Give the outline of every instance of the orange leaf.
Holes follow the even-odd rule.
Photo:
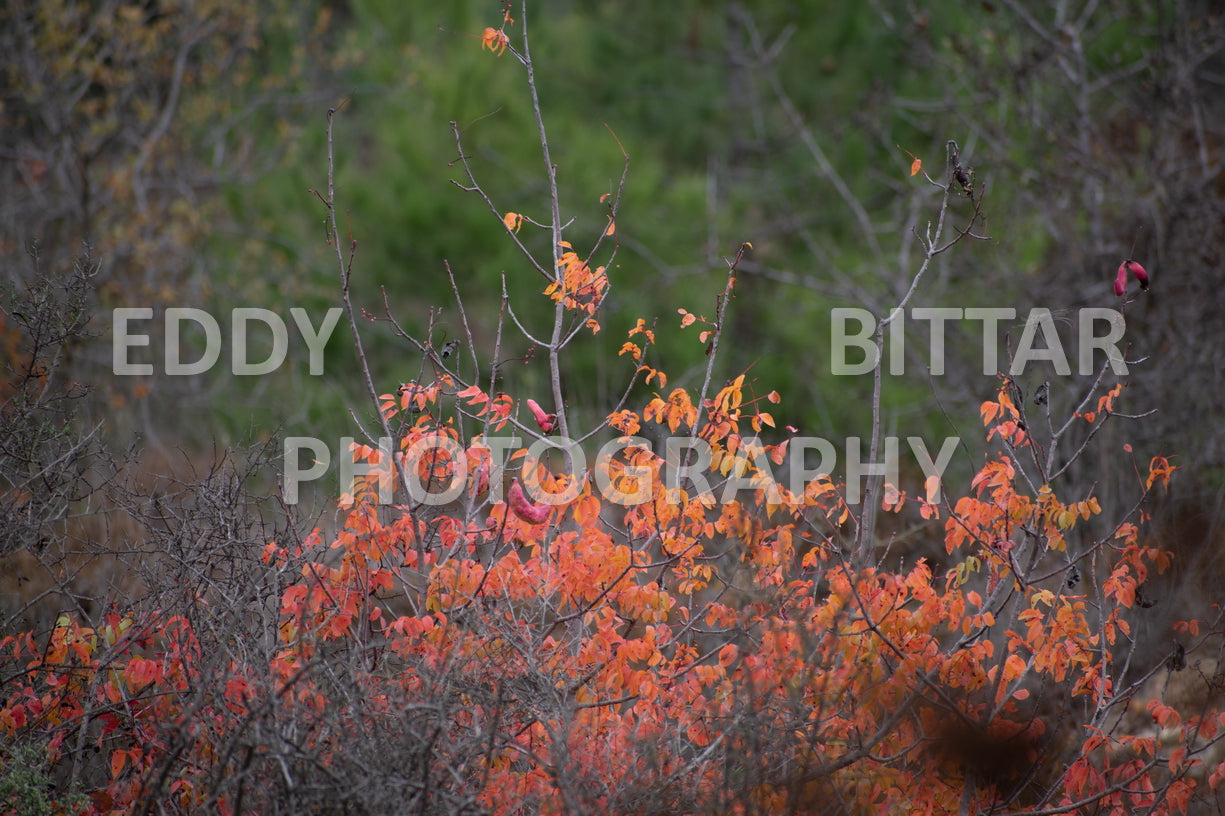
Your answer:
[[[462,399],[467,400],[471,403],[483,403],[487,401],[484,391],[478,386],[474,385],[457,393],[456,397]]]
[[[637,321],[636,326],[628,332],[627,336],[631,337],[637,334],[641,334],[646,338],[648,343],[654,343],[655,340],[653,331],[647,328],[645,322],[641,317]]]
[[[504,52],[509,45],[509,39],[505,33],[500,29],[495,29],[487,26],[482,35],[482,48],[487,49],[499,57]]]
[[[635,344],[627,341],[627,342],[623,344],[617,356],[622,356],[629,353],[635,361],[641,361],[641,348]]]

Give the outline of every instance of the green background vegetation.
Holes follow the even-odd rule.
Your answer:
[[[729,258],[744,240],[755,246],[741,268],[721,376],[750,369],[757,391],[783,394],[775,417],[808,433],[839,439],[867,433],[871,378],[832,376],[829,315],[836,306],[864,306],[880,313],[904,293],[918,258],[900,251],[935,212],[937,189],[907,172],[913,153],[937,182],[946,181],[946,144],[953,139],[984,198],[986,242],[972,242],[936,261],[914,305],[1034,307],[1117,306],[1108,288],[1115,265],[1130,251],[1152,271],[1158,290],[1127,313],[1137,354],[1166,355],[1131,378],[1149,389],[1137,411],[1191,382],[1189,397],[1135,437],[1147,453],[1193,450],[1212,497],[1224,457],[1216,434],[1189,419],[1220,400],[1223,375],[1187,328],[1219,324],[1221,263],[1212,250],[1220,209],[1220,22],[1207,4],[1133,1],[1076,14],[1009,3],[737,3],[563,2],[531,3],[527,23],[570,238],[581,254],[607,222],[600,195],[616,191],[624,147],[631,157],[602,332],[571,349],[565,374],[570,409],[585,425],[614,407],[632,367],[615,353],[637,317],[658,322],[654,361],[679,385],[691,384],[705,362],[695,330],[680,331],[676,308],[712,316]],[[61,270],[79,241],[91,242],[103,270],[100,307],[199,304],[222,316],[233,306],[306,307],[317,315],[339,302],[337,269],[314,193],[326,185],[325,111],[335,106],[338,203],[356,246],[354,299],[374,317],[383,318],[383,293],[402,326],[422,338],[433,314],[436,344],[462,333],[445,263],[455,272],[486,365],[505,276],[511,301],[527,326],[542,329],[553,313],[542,286],[480,199],[451,183],[463,179],[451,123],[457,123],[477,179],[499,209],[548,220],[543,165],[523,72],[513,56],[482,50],[479,34],[502,16],[496,2],[263,4],[197,3],[158,11],[116,3],[116,32],[146,60],[113,72],[102,32],[93,90],[99,104],[84,110],[26,80],[44,65],[70,89],[74,67],[62,34],[88,19],[73,2],[13,6],[9,21],[40,20],[6,70],[11,171],[47,137],[48,110],[62,104],[86,126],[111,135],[89,150],[94,187],[119,191],[75,223],[14,196],[5,247],[11,282],[26,275],[30,242],[59,245]],[[221,367],[188,383],[155,377],[147,398],[109,376],[109,353],[96,352],[83,378],[103,387],[97,412],[117,436],[136,430],[165,444],[199,449],[274,432],[331,439],[355,431],[349,412],[372,416],[342,323],[329,346],[324,378],[306,375],[305,347],[293,336],[290,363],[273,377],[232,378]],[[888,433],[962,437],[996,384],[980,371],[982,342],[976,323],[950,328],[945,377],[926,377],[928,333],[911,322],[907,374],[885,389]],[[168,94],[176,39],[197,18],[211,23],[163,140],[163,197],[142,212],[121,185]],[[377,318],[364,327],[377,384],[385,392],[423,372],[421,355]],[[503,366],[505,389],[523,397],[543,392],[543,361]],[[805,140],[812,139],[870,221],[871,238]],[[531,250],[548,253],[545,231],[526,225],[521,234]],[[503,349],[503,359],[522,358],[529,350],[517,336]],[[1021,383],[1030,393],[1051,373],[1035,369]],[[973,203],[959,198],[951,215],[964,223]],[[1080,388],[1052,388],[1062,405]],[[165,43],[141,36],[159,25]],[[522,19],[507,32],[518,43]]]

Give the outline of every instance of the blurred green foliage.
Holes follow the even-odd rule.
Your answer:
[[[512,8],[508,33],[517,48],[526,22],[569,240],[583,255],[607,224],[603,195],[617,191],[625,150],[631,159],[615,239],[594,262],[609,263],[612,288],[598,336],[584,335],[566,351],[564,377],[572,414],[585,426],[614,408],[634,367],[616,352],[638,317],[657,326],[651,364],[669,372],[672,385],[693,385],[707,362],[695,328],[680,330],[677,308],[713,317],[730,258],[746,240],[754,246],[741,266],[717,373],[723,379],[749,369],[756,393],[781,392],[775,418],[806,433],[840,438],[868,433],[872,378],[833,376],[829,310],[862,305],[880,312],[898,300],[918,266],[915,237],[938,212],[939,188],[907,173],[914,156],[938,184],[946,181],[946,144],[955,140],[986,201],[985,242],[968,242],[934,262],[912,305],[1012,305],[1023,313],[1044,291],[1059,291],[1061,306],[1109,305],[1103,260],[1127,252],[1138,199],[1158,196],[1158,124],[1137,112],[1172,82],[1179,24],[1147,0],[1130,0],[1079,21],[1006,3],[836,3],[826,0],[750,3],[543,0]],[[499,216],[511,210],[545,223],[549,218],[545,169],[524,70],[511,53],[495,56],[481,46],[480,32],[501,22],[503,5],[492,0],[438,3],[354,0],[293,8],[268,0],[265,17],[227,5],[227,26],[243,31],[241,73],[212,88],[203,80],[184,96],[185,151],[213,169],[242,165],[164,210],[192,217],[191,267],[151,282],[223,316],[234,306],[305,307],[317,318],[340,301],[338,267],[323,224],[327,177],[326,111],[335,108],[336,183],[344,253],[355,241],[352,288],[378,390],[430,374],[419,352],[392,331],[383,303],[409,333],[437,344],[465,337],[455,293],[464,300],[482,366],[488,366],[501,313],[502,277],[519,320],[544,335],[554,313],[542,280],[505,236]],[[374,414],[343,322],[328,345],[325,377],[306,374],[306,350],[291,327],[290,364],[270,378],[214,377],[187,390],[163,389],[158,418],[192,445],[279,433],[337,438]],[[967,357],[960,371],[927,378],[917,355],[903,378],[886,378],[885,426],[935,439],[954,434],[995,386],[975,368],[981,341],[971,326],[951,328],[950,347]],[[516,331],[506,331],[499,386],[518,397],[543,395],[546,365]],[[497,213],[455,183],[466,184],[452,123],[462,135],[462,151]],[[519,236],[538,259],[551,252],[546,232],[527,223]],[[974,204],[959,196],[949,209],[952,227],[966,223]],[[926,327],[909,325],[907,344],[927,349]],[[116,284],[106,305],[133,293]],[[640,387],[631,399],[640,405],[653,388]],[[116,202],[107,218],[124,223]]]
[[[699,3],[662,4],[630,1],[589,4],[554,2],[529,6],[531,47],[566,216],[576,219],[566,234],[581,252],[606,224],[599,196],[615,191],[622,164],[618,139],[632,159],[617,229],[619,248],[612,270],[613,290],[601,335],[583,340],[566,363],[575,408],[593,418],[611,408],[632,369],[614,354],[635,319],[659,320],[658,363],[682,385],[705,363],[695,332],[678,331],[677,307],[712,316],[730,256],[742,240],[755,243],[754,261],[819,281],[822,273],[792,225],[779,223],[789,210],[804,220],[841,269],[871,280],[855,225],[780,116],[761,78],[750,78],[753,101],[734,96],[747,87],[728,50],[729,11]],[[350,68],[336,100],[337,185],[341,209],[358,245],[353,289],[367,310],[382,315],[381,286],[403,326],[423,334],[431,308],[442,309],[438,326],[452,338],[461,331],[444,261],[451,263],[480,342],[491,344],[503,273],[519,316],[541,331],[553,314],[542,287],[483,203],[450,182],[464,181],[450,122],[457,123],[477,179],[501,211],[520,211],[542,222],[548,219],[544,169],[523,72],[509,53],[498,58],[481,49],[477,34],[498,21],[497,3],[459,3],[442,6],[355,1],[333,35]],[[893,133],[915,151],[943,143],[869,103],[880,87],[922,86],[924,78],[908,72],[903,39],[885,29],[871,7],[809,2],[752,10],[753,23],[766,39],[791,31],[776,66],[781,81],[840,173],[869,207],[889,209],[909,160],[881,134]],[[790,398],[783,415],[810,431],[862,433],[870,382],[840,382],[829,374],[829,296],[750,273],[740,276],[724,376],[750,366],[764,393],[774,387]],[[323,106],[303,112],[302,129],[290,157],[257,186],[230,193],[237,223],[258,225],[287,306],[306,297],[321,306],[336,300],[337,265],[322,241],[322,207],[305,191],[323,188],[326,173]],[[416,355],[381,323],[369,325],[376,375],[387,390],[415,374]],[[541,389],[541,378],[528,366],[507,375],[528,393]],[[338,342],[328,361],[331,373],[351,370],[348,343]],[[323,398],[305,420],[314,426],[338,415],[334,403]],[[529,225],[522,232],[531,249],[547,255],[546,237]],[[866,117],[877,117],[877,133],[860,132]],[[937,175],[943,157],[925,150]],[[521,343],[503,356],[525,355]]]

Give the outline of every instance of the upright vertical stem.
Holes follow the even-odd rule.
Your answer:
[[[552,161],[534,74],[534,67],[530,53],[527,19],[527,2],[523,1],[521,8],[523,55],[534,115],[538,130],[543,158],[546,166],[550,199],[553,266],[554,277],[560,284],[563,229],[556,175],[557,167]],[[557,429],[562,438],[569,438],[568,422],[560,376],[560,349],[562,344],[565,313],[563,301],[559,299],[555,307],[554,321],[548,351],[550,382],[557,421]],[[573,470],[571,452],[567,448],[564,452],[567,471]]]

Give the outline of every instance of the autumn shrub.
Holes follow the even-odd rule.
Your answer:
[[[545,327],[521,324],[508,295],[498,316],[465,311],[462,275],[445,268],[457,300],[451,334],[402,331],[390,307],[378,318],[395,331],[417,371],[409,382],[381,383],[368,365],[349,281],[364,270],[332,178],[335,111],[328,114],[328,178],[313,202],[322,207],[358,365],[374,409],[361,440],[340,452],[356,476],[338,499],[336,529],[301,533],[287,484],[299,475],[286,440],[282,494],[257,498],[245,486],[255,470],[230,462],[171,495],[129,509],[153,535],[143,602],[113,604],[92,620],[65,612],[49,633],[20,632],[0,640],[0,726],[5,742],[46,744],[50,775],[67,790],[85,790],[96,813],[1204,813],[1219,810],[1224,718],[1215,655],[1222,643],[1219,608],[1160,632],[1148,631],[1146,582],[1170,566],[1170,555],[1144,537],[1149,505],[1178,469],[1163,452],[1115,451],[1132,491],[1111,507],[1069,477],[1104,428],[1144,421],[1149,397],[1127,391],[1109,354],[1077,387],[1075,400],[1023,392],[1006,354],[976,417],[989,451],[968,486],[941,481],[938,455],[919,459],[927,479],[912,486],[872,468],[840,477],[806,466],[813,441],[785,425],[786,399],[746,373],[719,370],[748,241],[727,257],[724,289],[676,308],[676,324],[637,322],[619,345],[626,389],[600,422],[584,427],[570,414],[559,359],[597,332],[616,279],[617,217],[630,166],[597,203],[600,226],[584,235],[561,208],[523,11],[507,8],[480,45],[524,71],[546,169],[540,204],[495,202],[467,163],[466,130],[455,126],[457,180],[524,259],[514,274],[536,279],[555,316]],[[910,179],[928,216],[909,225],[922,250],[898,309],[905,310],[937,257],[983,235],[989,192],[967,182],[953,143],[932,171],[916,156]],[[896,441],[882,432],[880,375],[892,310],[876,317],[872,437],[855,441],[864,463],[883,462]],[[683,388],[653,354],[657,332],[687,332],[702,366]],[[500,343],[517,331],[547,373],[544,393],[528,393]],[[881,531],[905,524],[937,558],[920,557]],[[491,349],[473,342],[475,321],[494,325]],[[528,231],[546,236],[548,253],[534,254]]]

